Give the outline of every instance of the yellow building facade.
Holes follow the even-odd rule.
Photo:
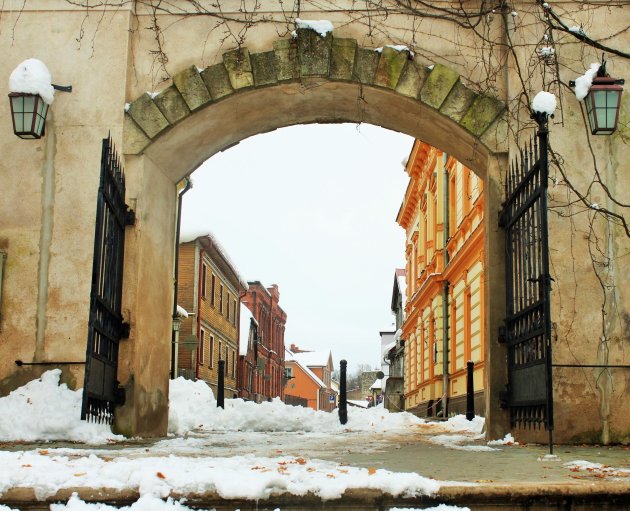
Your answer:
[[[468,360],[474,361],[475,408],[477,412],[484,410],[483,384],[484,380],[483,295],[483,183],[473,172],[452,157],[416,139],[406,167],[410,180],[397,219],[406,232],[406,302],[402,336],[405,341],[404,385],[405,393],[405,409],[421,416],[440,416],[464,412],[466,408],[466,369]]]

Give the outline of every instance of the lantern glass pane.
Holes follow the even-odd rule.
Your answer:
[[[585,99],[585,101],[588,117],[589,123],[591,127],[591,131],[593,132],[596,128],[595,120],[594,116],[592,100],[592,95],[588,94]]]
[[[597,109],[606,107],[606,91],[604,90],[598,90],[594,92],[593,92],[595,107]]]

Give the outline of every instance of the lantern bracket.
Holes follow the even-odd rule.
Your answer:
[[[62,92],[66,92],[71,93],[72,91],[72,85],[70,85],[64,86],[55,84],[51,84],[54,90],[56,90]]]

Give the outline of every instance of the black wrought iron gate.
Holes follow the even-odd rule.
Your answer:
[[[89,320],[84,386],[81,419],[112,423],[115,404],[121,401],[118,389],[117,373],[119,340],[128,336],[128,326],[123,320],[121,312],[125,225],[133,224],[133,213],[125,203],[125,180],[123,170],[110,137],[103,140],[102,149],[100,182],[98,191]]]
[[[508,345],[508,383],[507,402],[512,427],[544,427],[549,431],[550,447],[552,446],[553,406],[551,379],[551,347],[550,286],[547,213],[548,141],[547,116],[543,114],[536,117],[539,127],[537,135],[520,150],[520,156],[514,159],[509,170],[506,185],[506,199],[500,217],[500,226],[505,229],[506,249],[506,280],[507,314],[503,336]]]

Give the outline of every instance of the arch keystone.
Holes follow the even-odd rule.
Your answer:
[[[298,54],[300,66],[300,76],[328,76],[330,67],[330,56],[332,48],[332,42],[333,38],[330,32],[323,37],[313,30],[309,28],[297,29]]]

